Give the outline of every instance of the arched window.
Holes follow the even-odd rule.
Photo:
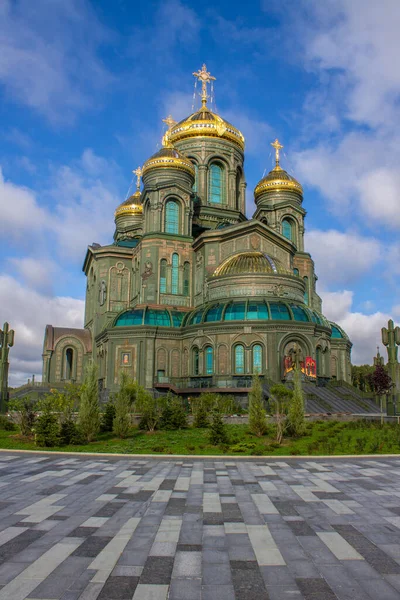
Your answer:
[[[316,359],[317,375],[318,377],[322,376],[323,372],[323,360],[322,351],[321,347],[317,347],[316,352]]]
[[[240,187],[241,181],[241,173],[240,169],[237,169],[236,176],[236,210],[240,210],[240,195],[241,191]]]
[[[189,261],[184,263],[183,280],[183,293],[186,297],[190,295],[190,265]]]
[[[65,356],[65,380],[69,380],[73,378],[73,349],[69,347],[66,351]]]
[[[194,167],[195,173],[195,177],[194,182],[192,187],[192,191],[195,193],[199,192],[198,191],[198,164],[193,160],[191,161]]]
[[[234,372],[237,374],[244,374],[245,369],[244,350],[244,346],[242,345],[236,345],[234,349]]]
[[[172,254],[172,265],[171,286],[171,293],[174,294],[178,294],[179,292],[179,257],[177,253]]]
[[[218,163],[214,163],[210,166],[209,189],[209,202],[220,204],[224,202],[224,170],[222,166]]]
[[[179,233],[179,203],[173,200],[166,201],[165,212],[165,232],[168,233],[175,234]]]
[[[193,375],[197,376],[198,374],[199,376],[199,350],[198,348],[194,348],[192,352],[193,368]]]
[[[296,268],[293,269],[293,274],[297,276],[299,276],[299,270]]]
[[[213,349],[211,346],[207,346],[205,350],[205,369],[206,375],[212,375],[213,373]]]
[[[303,280],[305,284],[304,301],[304,302],[307,306],[309,303],[309,281],[307,276],[305,276],[304,275]]]
[[[262,357],[263,353],[261,344],[256,344],[253,346],[252,353],[252,364],[253,370],[252,368],[253,373],[258,373],[259,375],[262,371]]]
[[[283,219],[282,224],[282,235],[291,241],[293,241],[293,229],[292,222],[288,219]]]
[[[167,260],[163,258],[160,262],[160,293],[167,293],[167,281],[166,277],[167,267]]]

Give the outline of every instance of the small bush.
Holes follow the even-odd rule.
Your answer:
[[[31,436],[33,427],[35,423],[36,417],[36,402],[28,397],[23,398],[14,400],[9,402],[9,410],[15,412],[16,414],[17,421],[20,427],[21,433],[24,436]]]
[[[211,445],[228,444],[229,442],[226,427],[223,421],[221,413],[215,409],[212,414],[212,419],[209,432],[209,437]]]
[[[45,447],[53,447],[58,445],[60,441],[60,429],[57,417],[51,413],[45,413],[37,418],[35,429],[35,440],[37,445]]]
[[[113,423],[115,416],[116,411],[114,402],[111,398],[105,405],[104,411],[102,415],[101,424],[101,432],[111,432],[113,429]]]
[[[187,427],[187,417],[185,408],[184,408],[182,399],[178,397],[174,397],[168,393],[166,400],[166,403],[162,411],[159,428],[166,430],[175,430],[185,428]]]
[[[255,449],[256,445],[255,443],[247,442],[240,442],[236,444],[231,446],[232,453],[233,452],[240,452],[247,453]]]
[[[209,422],[207,409],[205,405],[201,404],[199,404],[196,408],[194,414],[194,416],[193,427],[198,428],[206,428],[209,426]]]
[[[0,428],[1,430],[10,431],[15,431],[17,428],[16,424],[7,417],[3,415],[0,415]]]
[[[61,424],[60,433],[60,444],[64,445],[75,444],[73,445],[83,444],[85,440],[82,434],[79,430],[76,424],[72,419],[68,419]]]
[[[225,454],[226,454],[230,451],[230,447],[228,443],[223,443],[219,445],[219,449]]]

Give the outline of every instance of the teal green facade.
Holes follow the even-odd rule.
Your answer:
[[[350,340],[340,327],[327,321],[317,292],[314,262],[304,246],[304,224],[303,191],[301,185],[279,166],[279,150],[275,167],[255,188],[255,210],[251,220],[245,217],[246,183],[244,165],[244,138],[236,128],[208,109],[204,101],[202,108],[179,123],[172,124],[164,137],[162,149],[145,162],[142,171],[143,187],[117,208],[115,215],[116,228],[113,242],[106,246],[94,244],[88,247],[83,269],[87,278],[84,329],[76,330],[47,326],[43,354],[43,381],[56,383],[69,380],[82,381],[85,365],[91,358],[99,365],[99,388],[112,392],[118,388],[119,375],[122,368],[147,388],[189,394],[205,386],[224,393],[244,388],[255,371],[272,380],[281,381],[285,376],[285,360],[297,345],[304,359],[308,356],[317,361],[317,375],[321,380],[338,379],[351,383]]]

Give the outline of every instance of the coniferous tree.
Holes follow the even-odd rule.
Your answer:
[[[131,423],[130,412],[131,412],[132,400],[134,396],[133,391],[135,388],[135,382],[126,372],[122,371],[120,375],[120,388],[115,397],[115,416],[113,420],[113,431],[119,438],[125,438],[128,434]]]
[[[249,427],[252,433],[259,437],[263,436],[266,432],[268,427],[264,405],[263,396],[263,392],[259,376],[256,374],[253,378],[251,390],[249,394]]]
[[[210,426],[209,437],[210,441],[212,445],[225,444],[229,442],[225,424],[224,424],[222,415],[220,411],[215,408],[212,413],[212,418]]]
[[[304,399],[301,380],[301,371],[295,367],[294,372],[294,386],[292,399],[289,405],[288,416],[288,428],[293,436],[297,437],[303,435],[305,429],[304,406]]]
[[[100,428],[100,416],[98,396],[98,367],[92,360],[86,368],[85,379],[82,387],[78,419],[79,428],[83,436],[88,443],[94,440]]]

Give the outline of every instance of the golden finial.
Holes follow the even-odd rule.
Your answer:
[[[163,122],[167,124],[168,130],[170,130],[174,124],[175,125],[177,122],[172,117],[172,115],[168,115],[165,119],[162,119]]]
[[[208,97],[207,90],[207,84],[217,79],[208,72],[205,64],[203,64],[202,69],[197,72],[193,72],[193,75],[201,82],[202,86],[202,93],[201,95],[202,105],[205,106],[207,102]]]
[[[270,145],[275,149],[275,154],[276,166],[279,166],[280,156],[280,150],[283,149],[283,144],[282,146],[276,137],[275,141]]]
[[[138,191],[140,192],[140,188],[141,178],[143,171],[141,167],[140,166],[135,170],[133,172],[137,179],[136,183],[137,191]]]

